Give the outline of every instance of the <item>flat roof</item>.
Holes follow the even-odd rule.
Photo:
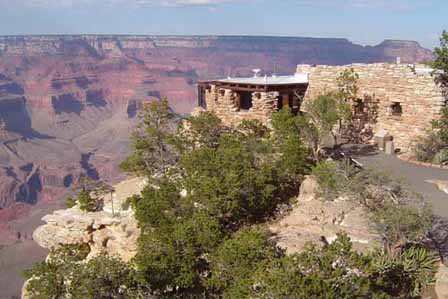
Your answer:
[[[308,84],[309,80],[309,75],[306,73],[298,73],[291,76],[274,76],[256,77],[236,78],[232,78],[222,79],[211,81],[213,82],[227,84],[262,85],[268,86],[269,85],[276,85],[274,86],[283,85]]]

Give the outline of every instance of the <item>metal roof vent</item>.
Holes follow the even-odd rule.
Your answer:
[[[254,78],[258,78],[258,76],[261,71],[261,69],[254,69],[252,70],[254,73]]]

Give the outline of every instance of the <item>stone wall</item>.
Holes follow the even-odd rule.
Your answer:
[[[358,96],[361,101],[367,100],[378,103],[378,117],[374,128],[375,132],[386,130],[394,139],[395,147],[405,151],[410,149],[418,136],[423,135],[432,121],[440,116],[440,111],[447,101],[447,97],[443,90],[435,81],[433,77],[424,67],[404,64],[396,64],[379,63],[375,64],[355,64],[343,66],[330,66],[320,65],[316,66],[300,65],[296,68],[298,73],[309,73],[309,84],[305,96],[305,102],[323,93],[338,90],[337,79],[344,70],[352,67],[359,76],[358,86],[359,90]],[[279,92],[253,92],[252,97],[252,108],[245,110],[238,108],[238,93],[229,89],[225,89],[212,85],[205,91],[205,99],[208,110],[213,111],[223,120],[224,124],[231,125],[239,124],[243,119],[257,119],[267,124],[273,112],[277,111]],[[399,105],[401,110],[399,114],[393,113],[393,105]]]
[[[259,120],[266,124],[273,112],[277,110],[277,107],[279,92],[256,92],[252,93],[252,106],[249,110],[240,109],[237,104],[238,100],[238,93],[229,89],[224,89],[211,85],[211,87],[206,90],[205,97],[207,108],[207,110],[215,112],[218,117],[227,125],[238,125],[243,120]]]
[[[310,81],[304,101],[309,100],[320,94],[337,89],[337,79],[341,72],[348,68],[353,68],[359,75],[359,99],[372,98],[378,102],[378,118],[374,131],[385,130],[394,137],[396,147],[405,150],[409,149],[416,137],[422,134],[430,125],[430,121],[439,117],[441,108],[445,105],[446,99],[440,86],[435,83],[434,79],[429,72],[419,72],[415,70],[424,66],[413,66],[402,64],[390,64],[380,63],[376,64],[355,64],[344,66],[320,66],[299,65],[296,71],[310,74]],[[402,110],[401,116],[393,115],[391,107],[395,103],[400,103]]]

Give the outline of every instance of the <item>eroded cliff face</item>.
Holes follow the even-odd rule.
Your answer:
[[[36,202],[60,198],[83,173],[115,183],[123,178],[117,167],[128,151],[129,134],[137,120],[138,112],[144,101],[168,96],[172,109],[181,114],[189,113],[196,104],[196,80],[206,78],[250,75],[253,67],[261,68],[266,72],[272,72],[275,68],[278,74],[294,73],[297,63],[345,64],[355,62],[393,61],[399,53],[405,63],[429,59],[432,53],[413,42],[388,41],[376,47],[365,47],[353,44],[346,39],[338,39],[219,36],[188,37],[174,36],[10,36],[0,38],[0,210],[0,225],[20,216]]]
[[[33,240],[40,246],[49,250],[58,248],[63,245],[87,244],[90,249],[90,253],[87,258],[88,259],[95,257],[102,254],[118,257],[124,261],[128,262],[134,257],[137,251],[137,242],[140,232],[133,212],[126,200],[133,195],[139,195],[146,185],[146,180],[141,178],[134,178],[123,181],[114,186],[115,193],[104,195],[104,206],[102,210],[98,212],[86,212],[82,211],[76,206],[72,208],[63,210],[58,210],[51,214],[47,215],[42,219],[45,223],[34,231],[33,236]]]

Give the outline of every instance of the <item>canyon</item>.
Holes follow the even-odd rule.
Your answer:
[[[187,115],[196,105],[196,81],[199,79],[250,75],[253,68],[261,68],[264,73],[289,74],[294,72],[297,65],[302,63],[339,65],[358,62],[394,62],[398,56],[404,64],[432,59],[432,52],[411,41],[386,41],[376,46],[363,46],[354,44],[346,39],[283,37],[221,36],[154,36],[81,35],[77,36],[0,36],[0,232],[0,246],[15,243],[17,234],[9,223],[26,215],[37,204],[43,205],[61,198],[71,191],[80,175],[85,174],[92,178],[115,183],[125,178],[117,167],[129,150],[129,136],[138,119],[138,112],[146,101],[167,97],[173,110],[180,115]]]

